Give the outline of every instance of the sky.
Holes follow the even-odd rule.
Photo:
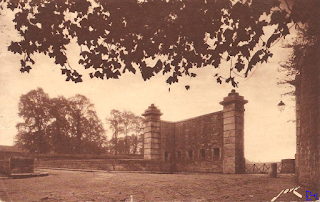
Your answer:
[[[177,121],[213,112],[222,110],[222,106],[218,103],[234,88],[229,84],[217,84],[214,74],[228,68],[224,66],[229,64],[222,64],[220,69],[209,67],[193,70],[198,76],[194,78],[185,77],[180,79],[178,84],[169,85],[165,81],[167,77],[160,74],[144,82],[140,74],[126,73],[116,80],[110,80],[90,79],[87,71],[81,71],[85,74],[83,83],[66,82],[59,66],[55,65],[53,60],[43,55],[35,55],[33,59],[37,62],[29,73],[19,73],[21,56],[6,51],[12,40],[18,40],[18,35],[12,22],[12,14],[8,11],[3,11],[0,16],[0,141],[0,145],[13,145],[15,136],[17,132],[15,125],[23,120],[18,116],[18,105],[20,96],[40,86],[51,98],[62,95],[68,98],[77,94],[82,94],[89,98],[94,105],[100,119],[105,123],[105,119],[112,109],[129,110],[140,116],[153,102],[163,113],[161,120]],[[290,49],[280,47],[284,44],[290,42],[291,37],[287,37],[272,48],[274,56],[267,64],[259,65],[246,79],[238,77],[239,85],[235,90],[249,102],[245,106],[245,158],[251,161],[270,162],[294,157],[295,153],[295,111],[295,102],[293,96],[283,96],[282,100],[286,105],[285,111],[281,112],[276,108],[281,99],[281,95],[293,90],[293,88],[276,86],[278,82],[285,77],[285,72],[278,72],[279,62],[284,62],[290,54]],[[69,61],[72,67],[80,71],[84,68],[78,65],[76,59],[80,53],[77,47],[71,45],[68,50]],[[186,90],[184,85],[190,85],[190,89]],[[109,130],[106,124],[105,129]],[[107,135],[111,135],[110,131]]]

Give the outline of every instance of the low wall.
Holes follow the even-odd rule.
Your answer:
[[[161,162],[141,159],[93,159],[87,160],[65,159],[41,159],[37,158],[35,166],[38,168],[48,167],[53,168],[57,168],[80,169],[96,170],[115,171],[155,171],[170,172],[170,166],[166,165]]]
[[[282,173],[295,173],[295,159],[282,159],[281,165],[282,163],[281,172]]]
[[[32,155],[36,158],[41,159],[53,159],[57,160],[62,159],[70,159],[77,160],[88,159],[86,160],[95,159],[142,159],[143,157],[143,155],[139,154],[133,155],[135,154],[126,154],[128,155],[122,154],[115,155],[111,154],[36,154]]]
[[[27,155],[21,154],[13,154],[5,153],[7,154],[2,153],[1,155],[0,153],[0,173],[6,174],[9,175],[17,173],[33,173],[34,171],[34,158],[32,157],[28,157]]]
[[[215,172],[213,173],[221,172],[221,168],[215,165],[210,162],[206,162],[178,163],[174,164],[167,162],[163,162],[154,160],[136,159],[65,159],[37,158],[35,162],[35,168],[56,168],[79,169],[94,170],[117,171],[146,171],[169,172]]]
[[[222,171],[221,164],[219,164],[213,161],[200,161],[198,162],[177,162],[176,165],[176,172],[190,172],[207,173],[221,173]]]

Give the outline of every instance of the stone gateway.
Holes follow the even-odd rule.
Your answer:
[[[177,122],[171,122],[160,120],[162,113],[153,104],[142,114],[145,118],[144,133],[144,159],[152,160],[162,162],[163,169],[178,172],[202,172],[237,173],[245,173],[244,142],[244,105],[248,102],[233,89],[220,103],[223,107],[223,110]]]

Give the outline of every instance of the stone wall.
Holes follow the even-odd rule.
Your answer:
[[[223,133],[222,112],[217,112],[177,122],[169,122],[161,121],[161,152],[162,160],[171,164],[171,170],[179,172],[222,172],[221,167],[222,160],[221,159],[221,154],[223,141],[222,137]]]
[[[82,160],[76,159],[57,159],[37,158],[35,164],[36,168],[56,168],[73,169],[94,170],[117,171],[145,171],[166,172],[170,172],[169,166],[163,162],[159,161],[139,159],[80,159]]]
[[[30,160],[34,159],[30,157],[29,158],[27,153],[17,152],[4,151],[0,151],[0,173],[10,174],[13,173],[32,173],[33,171],[33,165],[32,161],[30,164]]]
[[[295,159],[282,159],[281,164],[281,169],[280,173],[295,173]]]
[[[169,159],[173,159],[174,148],[175,140],[175,123],[172,122],[162,121],[160,123],[161,145],[160,152],[162,162],[163,161],[166,161],[166,158]],[[165,156],[167,151],[168,152],[167,155],[168,155],[167,157]]]
[[[220,103],[223,107],[223,111],[220,111],[181,121],[175,122],[169,122],[160,120],[161,112],[152,104],[144,113],[145,118],[144,139],[144,158],[162,161],[169,165],[171,171],[202,172],[245,173],[244,144],[244,105],[248,102],[233,89]]]

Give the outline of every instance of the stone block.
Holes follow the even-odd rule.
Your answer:
[[[236,147],[236,148],[240,148],[239,149],[244,147],[244,140],[241,136],[237,136],[236,139],[236,143],[235,141]]]
[[[226,158],[231,157],[235,157],[235,150],[233,149],[225,148],[223,153],[223,157]]]
[[[232,116],[233,117],[227,117],[223,119],[223,121],[224,125],[228,124],[232,124],[236,123],[236,117]]]
[[[159,154],[151,154],[151,159],[157,159],[157,160],[161,159],[161,155]]]
[[[223,116],[223,118],[234,117],[244,117],[244,113],[242,111],[238,111],[232,110],[230,111],[224,111]]]
[[[151,154],[151,148],[147,147],[144,147],[144,154]]]
[[[234,130],[227,130],[229,131],[224,131],[223,136],[224,138],[231,137],[235,137],[236,135],[236,131]]]
[[[150,138],[151,137],[151,133],[149,132],[144,132],[144,136],[142,137],[146,138]]]
[[[223,169],[222,169],[224,174],[235,174],[236,172],[234,164],[233,166],[231,165],[223,165]]]
[[[226,165],[234,165],[235,163],[235,157],[226,157],[224,158],[223,159],[223,164]]]
[[[227,111],[234,110],[236,107],[236,103],[230,103],[223,106],[223,111]]]
[[[158,143],[152,143],[151,146],[152,149],[160,149],[160,144]]]
[[[145,148],[144,151],[144,159],[151,159],[151,150],[147,148]]]
[[[160,150],[161,148],[160,149],[160,144],[144,144],[144,149],[151,149],[152,151],[155,150]]]
[[[157,139],[161,139],[160,134],[161,133],[148,133],[150,132],[144,134],[144,139],[151,138]]]
[[[155,133],[153,132],[160,133],[160,127],[150,126],[144,128],[144,133],[149,133],[147,132]]]
[[[147,127],[160,127],[161,123],[162,122],[154,121],[148,121],[150,122],[146,122],[144,126]]]
[[[160,155],[160,150],[157,149],[145,148],[144,153],[144,155]]]
[[[244,124],[244,118],[242,117],[236,117],[235,123],[238,124]]]
[[[244,137],[244,130],[242,129],[236,129],[236,133],[237,135],[235,136],[242,138]]]
[[[162,139],[158,138],[153,137],[155,138],[147,137],[149,138],[144,138],[144,143],[150,143],[154,144],[154,143],[158,144],[162,141],[160,140]]]
[[[243,130],[244,129],[244,125],[242,124],[233,123],[231,124],[224,124],[224,129],[223,127],[224,131],[233,130]]]
[[[159,159],[162,157],[158,154],[144,154],[144,159],[150,159],[151,160],[155,159]]]
[[[236,138],[234,137],[224,137],[224,144],[235,144],[236,140]]]
[[[244,158],[244,150],[242,149],[237,150],[236,148],[235,153],[235,157],[239,160],[240,158],[240,160]]]
[[[153,139],[149,138],[144,138],[144,144],[146,145],[147,144],[151,144],[151,140]]]
[[[235,149],[236,153],[243,154],[244,152],[244,145],[240,145],[236,144],[235,147]]]
[[[242,123],[243,124],[239,123],[236,123],[236,129],[239,130],[244,130],[244,124]]]
[[[223,111],[224,113],[232,111],[236,111],[242,113],[243,114],[245,110],[244,111],[244,107],[237,107],[235,108],[231,107],[227,108],[229,107],[223,109]]]
[[[235,144],[224,144],[223,150],[224,149],[225,150],[226,149],[235,150]]]
[[[232,123],[233,124],[224,124],[224,131],[235,130],[236,128],[236,124]]]

